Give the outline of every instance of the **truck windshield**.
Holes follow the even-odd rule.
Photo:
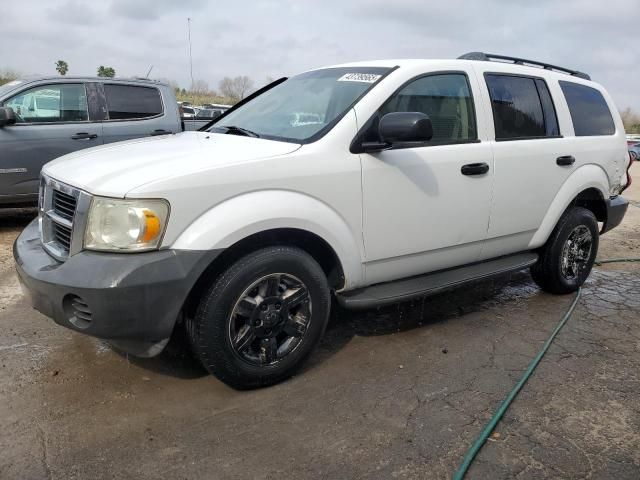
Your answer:
[[[12,81],[0,86],[0,98],[2,97],[9,92],[15,89],[19,85],[23,82],[17,80],[16,81]]]
[[[238,134],[249,131],[252,136],[296,143],[309,143],[319,138],[332,128],[363,94],[373,87],[391,69],[376,67],[344,67],[315,70],[291,78],[262,94],[224,117],[208,130],[212,132]]]

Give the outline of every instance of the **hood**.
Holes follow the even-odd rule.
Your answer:
[[[173,135],[150,137],[100,146],[68,154],[46,164],[43,169],[43,173],[57,180],[96,195],[123,197],[131,190],[144,184],[175,176],[218,168],[222,166],[287,154],[298,149],[300,145],[296,144],[235,135],[200,132],[184,132]]]

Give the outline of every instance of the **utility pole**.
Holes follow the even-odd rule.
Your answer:
[[[189,49],[190,65],[191,87],[192,91],[194,86],[193,69],[192,50],[191,39],[191,18],[189,17],[187,18],[188,24],[188,33]]]

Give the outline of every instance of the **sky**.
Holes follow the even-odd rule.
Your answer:
[[[0,69],[10,68],[25,74],[55,74],[55,60],[64,59],[70,66],[69,75],[95,75],[98,65],[112,66],[119,76],[144,76],[152,65],[151,77],[174,80],[187,89],[191,85],[187,20],[190,16],[194,80],[205,80],[214,90],[223,76],[249,75],[259,87],[270,77],[289,76],[311,68],[352,61],[392,58],[454,58],[471,50],[529,58],[583,71],[605,86],[620,109],[630,107],[640,113],[640,80],[637,57],[640,46],[640,0],[484,0],[480,1],[440,0],[326,0],[318,1],[238,0],[234,1],[192,0],[0,0],[3,30],[0,46]]]

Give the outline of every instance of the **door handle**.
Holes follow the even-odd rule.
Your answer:
[[[463,165],[461,168],[461,173],[464,175],[470,175],[468,176],[486,174],[489,170],[489,164],[482,162],[484,163],[474,163]]]
[[[149,134],[152,136],[156,136],[163,135],[172,134],[173,132],[161,129],[158,129],[153,131]]]
[[[574,157],[570,155],[565,155],[567,156],[561,156],[556,159],[556,161],[557,165],[562,166],[569,166],[575,163],[575,159]]]
[[[80,133],[77,133],[71,136],[71,139],[78,140],[89,140],[97,138],[99,136],[96,134],[91,134],[84,132]]]

